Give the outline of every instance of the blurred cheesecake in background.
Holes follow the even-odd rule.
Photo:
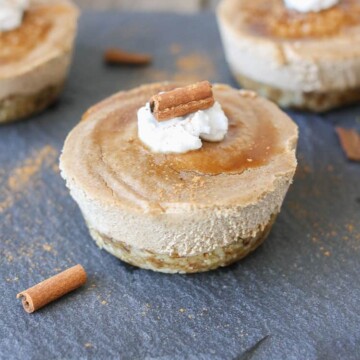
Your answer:
[[[252,89],[285,107],[292,107],[316,111],[324,111],[360,100],[360,0],[223,0],[217,10],[218,22],[227,60],[235,77],[243,87]]]
[[[69,0],[1,0],[0,5],[0,123],[12,121],[27,117],[44,109],[56,99],[62,90],[71,60],[74,38],[76,34],[78,10]]]
[[[187,88],[179,88],[177,83],[158,83],[145,85],[132,90],[118,93],[94,106],[87,111],[80,122],[67,137],[60,160],[61,173],[74,200],[78,203],[93,238],[99,246],[126,262],[147,269],[170,273],[190,273],[210,270],[230,264],[246,256],[265,240],[279,212],[295,171],[297,162],[295,155],[298,133],[296,124],[274,104],[252,92],[234,89],[226,85],[216,84],[212,87],[213,96],[207,82]]]

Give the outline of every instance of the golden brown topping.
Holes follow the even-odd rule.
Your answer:
[[[312,36],[317,37],[330,36],[339,33],[344,26],[352,25],[359,22],[360,8],[357,9],[354,13],[343,8],[339,7],[335,7],[316,13],[312,12],[303,14],[293,11],[284,10],[279,16],[274,18],[269,21],[269,29],[274,35],[286,38],[295,38],[308,37]]]
[[[319,37],[332,36],[341,32],[347,27],[360,24],[360,3],[356,0],[343,0],[337,5],[331,8],[318,12],[314,12],[302,13],[292,10],[286,8],[282,0],[275,0],[271,1],[263,0],[254,0],[250,2],[241,2],[237,8],[237,12],[242,14],[247,25],[253,32],[281,38],[286,38],[299,39],[309,37]],[[233,19],[235,15],[228,14]]]
[[[5,32],[0,32],[0,65],[4,65],[13,61],[17,61],[28,54],[34,48],[46,37],[51,27],[51,21],[46,15],[46,7],[29,10],[29,11],[25,13],[23,21],[20,27],[14,30]]]

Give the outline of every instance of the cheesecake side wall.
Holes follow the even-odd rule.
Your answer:
[[[54,86],[64,82],[68,72],[71,61],[72,53],[68,52],[58,56],[28,72],[18,75],[14,78],[0,79],[0,100],[6,99],[15,95],[30,95],[38,92],[49,86]]]
[[[67,185],[70,190],[71,195],[78,204],[89,227],[111,239],[128,244],[132,247],[160,254],[186,256],[195,255],[214,250],[219,247],[227,246],[240,238],[249,238],[265,228],[273,215],[278,213],[293,177],[295,171],[290,171],[275,179],[273,191],[269,192],[255,203],[244,207],[239,206],[202,208],[193,207],[180,213],[173,213],[169,211],[158,215],[125,210],[120,207],[102,203],[92,198],[72,182],[62,170],[62,175],[67,181]]]

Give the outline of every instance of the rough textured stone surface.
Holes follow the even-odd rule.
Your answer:
[[[280,215],[268,240],[253,254],[234,266],[213,272],[188,276],[159,274],[134,268],[99,250],[90,238],[79,210],[71,198],[58,172],[57,159],[67,133],[79,120],[82,113],[92,104],[120,89],[128,89],[145,82],[177,78],[202,78],[235,84],[225,64],[214,17],[210,15],[189,16],[106,13],[85,13],[80,22],[78,45],[70,78],[58,105],[31,120],[0,127],[0,308],[0,359],[7,359],[230,359],[360,359],[360,165],[345,160],[334,130],[334,126],[359,127],[360,106],[353,106],[320,116],[293,112],[289,113],[300,126],[299,168]],[[83,264],[90,276],[86,286],[31,315],[26,314],[15,297],[18,292],[59,271],[78,263]],[[102,50],[111,45],[154,53],[154,64],[148,68],[106,67],[102,64]]]

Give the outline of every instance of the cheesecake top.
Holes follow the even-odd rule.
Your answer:
[[[78,14],[77,8],[68,0],[31,0],[29,8],[24,14],[23,21],[19,27],[13,30],[9,31],[0,32],[0,78],[5,78],[14,76],[56,56],[61,52],[69,50],[73,39],[76,27],[76,21]]]
[[[348,35],[355,31],[360,32],[360,0],[342,0],[336,5],[328,9],[316,12],[301,13],[286,7],[283,0],[224,0],[221,5],[222,13],[226,20],[241,32],[245,32],[257,36],[268,36],[277,39],[305,39],[331,37],[344,34]]]
[[[77,188],[89,197],[105,204],[125,207],[140,211],[151,212],[181,211],[189,207],[244,206],[253,203],[272,190],[274,181],[283,174],[294,173],[296,166],[295,150],[297,141],[297,127],[288,116],[275,105],[251,92],[234,89],[226,85],[214,84],[213,91],[215,101],[219,102],[229,120],[229,129],[224,141],[213,143],[204,141],[201,149],[181,154],[168,154],[154,153],[143,144],[138,137],[137,120],[137,112],[153,95],[179,87],[177,83],[154,83],[116,94],[89,109],[84,115],[82,120],[71,132],[66,140],[60,162],[62,173],[71,189]]]

